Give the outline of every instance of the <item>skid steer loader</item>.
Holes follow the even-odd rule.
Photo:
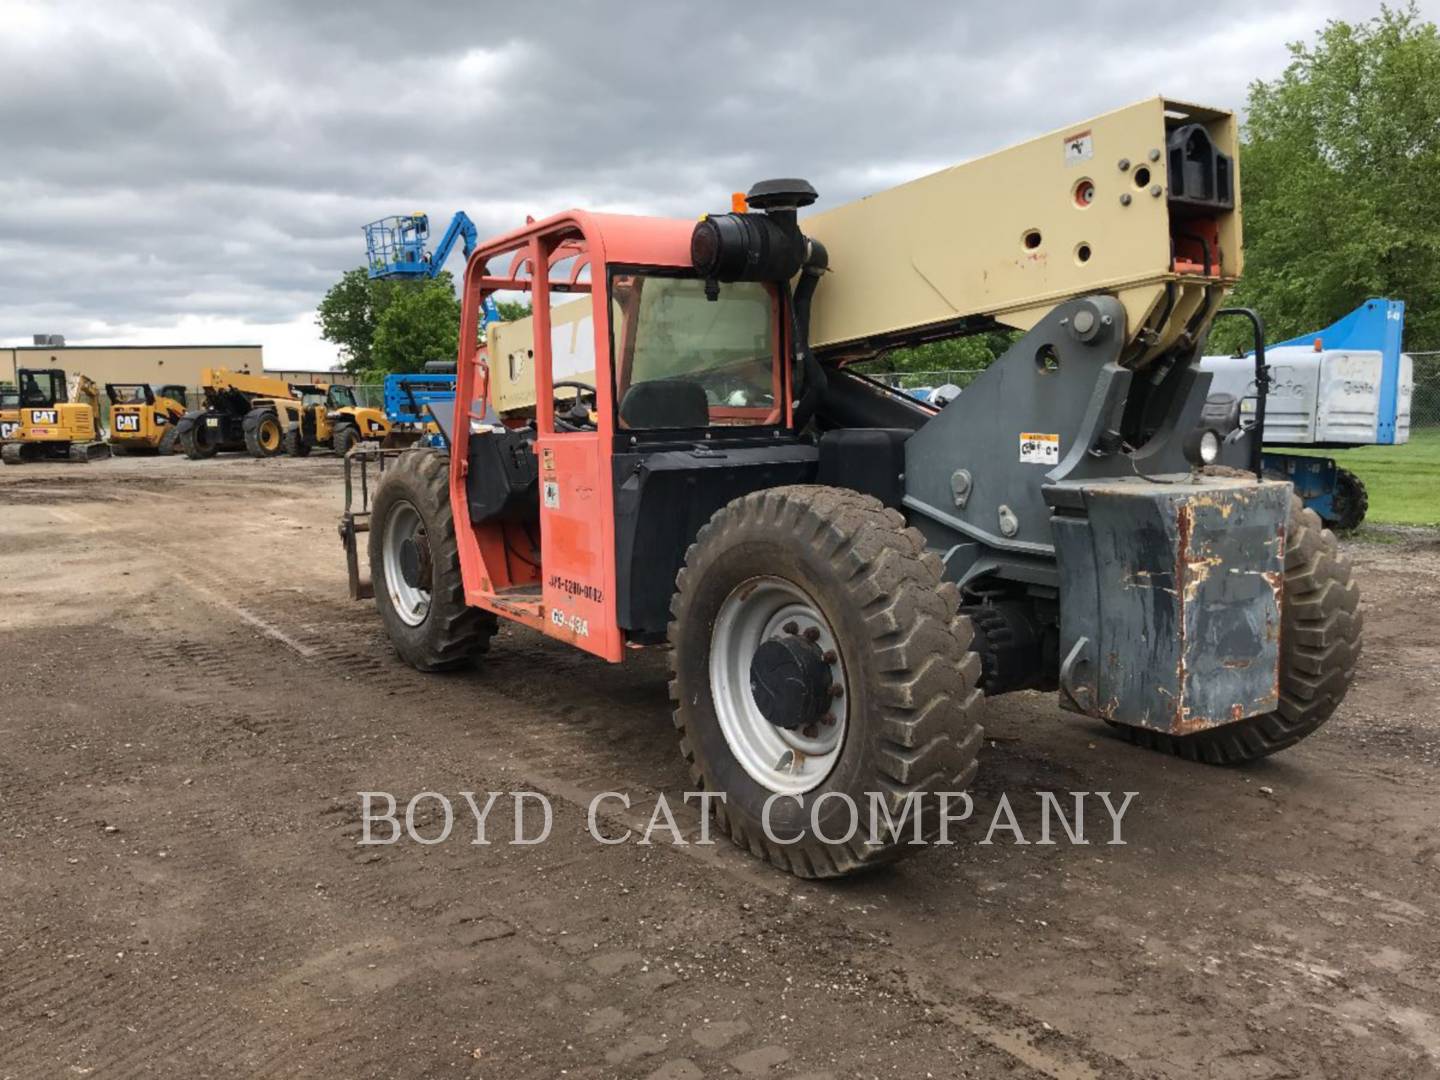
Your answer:
[[[9,439],[0,449],[0,459],[8,466],[43,460],[65,460],[82,463],[109,457],[110,453],[102,426],[99,392],[92,380],[82,374],[69,381],[62,369],[20,369],[18,373],[18,419]]]
[[[110,446],[113,453],[122,455],[133,452],[151,452],[167,455],[178,451],[178,423],[186,415],[187,395],[184,386],[106,383],[105,391],[110,403]]]
[[[800,221],[817,194],[804,180],[758,182],[729,212],[686,221],[567,211],[480,244],[467,263],[450,452],[407,450],[384,472],[369,508],[369,560],[376,604],[397,654],[421,670],[453,669],[483,654],[503,617],[616,663],[633,647],[669,645],[675,728],[695,786],[711,792],[718,824],[741,847],[801,876],[839,876],[898,857],[941,829],[945,792],[963,791],[975,779],[983,698],[1021,689],[1053,689],[1063,710],[1105,722],[1139,745],[1215,765],[1248,761],[1295,744],[1329,719],[1348,690],[1361,640],[1357,587],[1333,537],[1283,482],[1261,479],[1258,443],[1227,468],[1201,430],[1210,377],[1198,364],[1208,330],[1242,267],[1236,124],[1229,112],[1154,98]],[[954,402],[931,408],[847,369],[889,348],[998,328],[1023,332]],[[489,328],[488,355],[476,345],[483,301],[501,289],[528,293],[530,318]],[[879,835],[845,826],[875,802],[900,827]],[[1224,445],[1244,448],[1252,434],[1241,428]]]

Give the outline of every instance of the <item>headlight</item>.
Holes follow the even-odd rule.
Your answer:
[[[1221,441],[1218,435],[1212,430],[1207,430],[1202,433],[1198,446],[1199,456],[1202,464],[1207,465],[1213,464],[1218,458],[1221,446]]]

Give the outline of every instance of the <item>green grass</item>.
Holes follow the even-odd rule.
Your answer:
[[[1368,524],[1440,525],[1440,428],[1412,429],[1409,443],[1398,446],[1377,446],[1338,451],[1317,450],[1313,451],[1296,450],[1291,452],[1332,457],[1338,464],[1359,476],[1366,486],[1369,498]]]

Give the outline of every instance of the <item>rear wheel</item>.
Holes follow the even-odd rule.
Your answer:
[[[277,456],[281,451],[283,444],[283,431],[277,413],[272,409],[263,407],[249,411],[242,421],[242,430],[247,450],[251,456],[260,458]]]
[[[356,445],[361,441],[360,435],[355,425],[346,423],[337,427],[332,438],[332,445],[335,453],[343,458]]]
[[[1318,515],[1293,497],[1287,536],[1281,616],[1278,710],[1186,736],[1175,736],[1129,726],[1119,728],[1131,742],[1194,761],[1223,765],[1248,762],[1288,748],[1318,729],[1334,712],[1347,693],[1361,651],[1363,622],[1359,606],[1359,589],[1352,579],[1350,560],[1340,553],[1334,533],[1324,528]]]
[[[171,425],[164,433],[158,445],[158,453],[163,456],[174,454],[178,450],[178,426]]]
[[[23,464],[25,460],[23,445],[16,443],[9,443],[0,448],[0,462],[6,465],[16,465]]]
[[[1368,493],[1363,482],[1355,473],[1339,467],[1336,478],[1336,488],[1332,499],[1333,519],[1329,523],[1336,531],[1353,531],[1364,521],[1368,508]]]
[[[461,666],[485,651],[499,624],[493,613],[466,605],[448,483],[448,456],[430,449],[417,449],[401,454],[379,482],[372,508],[369,547],[370,568],[376,602],[393,646],[402,659],[421,671],[441,671]]]
[[[981,737],[980,659],[971,649],[970,621],[959,613],[955,586],[941,584],[941,564],[899,514],[870,497],[837,488],[793,485],[748,495],[725,506],[701,529],[677,579],[670,630],[674,720],[694,783],[726,797],[716,808],[717,823],[736,843],[775,865],[804,877],[834,877],[911,852],[917,812],[921,837],[932,838],[941,825],[938,792],[960,792],[973,780]],[[872,836],[872,813],[906,824],[894,832],[884,825]]]

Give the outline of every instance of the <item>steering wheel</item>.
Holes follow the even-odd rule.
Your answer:
[[[561,430],[592,430],[594,425],[590,415],[598,400],[596,390],[593,385],[576,380],[562,380],[552,384],[552,394],[563,388],[574,389],[575,395],[567,409],[556,400],[555,405],[557,428]],[[589,400],[588,405],[584,399],[588,396]]]

